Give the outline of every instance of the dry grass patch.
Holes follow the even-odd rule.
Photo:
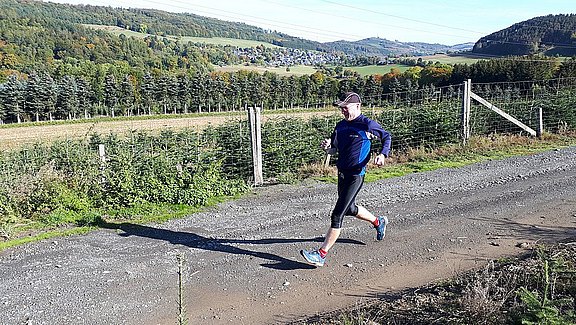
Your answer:
[[[292,324],[340,324],[345,325],[384,324],[484,324],[488,325],[517,324],[574,324],[576,320],[574,312],[576,295],[576,238],[572,238],[562,243],[533,246],[530,253],[516,258],[500,261],[490,261],[483,269],[464,273],[456,277],[445,281],[403,291],[383,294],[379,299],[348,309],[299,321]],[[541,298],[534,302],[533,297]]]

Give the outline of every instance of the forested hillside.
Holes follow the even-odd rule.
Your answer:
[[[380,103],[386,93],[401,92],[456,84],[470,78],[475,82],[495,82],[537,80],[561,77],[576,77],[576,59],[564,60],[545,56],[514,57],[503,60],[485,60],[472,64],[444,64],[414,60],[414,66],[404,72],[394,69],[382,75],[363,76],[342,68],[346,64],[372,64],[374,58],[340,55],[287,48],[269,48],[262,46],[246,49],[228,46],[183,42],[175,38],[148,34],[133,36],[117,35],[101,30],[86,27],[82,24],[113,24],[132,29],[160,34],[211,30],[210,25],[196,28],[171,29],[179,20],[192,15],[177,15],[155,11],[115,9],[98,7],[61,5],[32,1],[0,0],[0,123],[86,118],[104,116],[180,113],[238,110],[247,106],[261,106],[266,109],[319,107],[331,103],[341,92],[353,90],[364,96],[367,105]],[[318,71],[312,75],[292,76],[250,71],[214,72],[212,66],[243,63],[289,65],[297,58],[317,66]],[[215,21],[214,36],[220,28],[224,34],[227,29]],[[329,67],[313,62],[330,62],[336,67]],[[250,26],[238,32],[250,35]],[[167,22],[163,28],[159,22],[162,16]]]
[[[474,46],[472,52],[477,53],[495,55],[523,55],[538,54],[568,56],[576,55],[576,14],[562,14],[560,15],[551,15],[539,17],[517,23],[507,28],[481,38]]]
[[[121,27],[128,30],[157,36],[190,37],[219,37],[260,41],[288,48],[307,50],[314,50],[326,52],[337,51],[353,56],[362,55],[370,55],[384,57],[390,54],[395,55],[405,54],[414,55],[461,50],[463,47],[452,47],[438,44],[393,42],[385,39],[373,38],[352,42],[341,41],[326,43],[320,43],[241,23],[224,21],[187,13],[173,13],[150,9],[129,9],[84,5],[72,5],[33,1],[11,0],[0,0],[0,16],[4,19],[13,19],[17,17],[31,18],[31,23],[51,21],[53,25],[65,25],[67,30],[71,31],[79,24],[90,24]]]
[[[393,56],[407,54],[415,56],[432,54],[437,53],[443,53],[460,52],[472,49],[473,43],[467,43],[450,46],[439,44],[434,44],[419,42],[404,42],[392,41],[374,37],[353,42],[343,41],[323,43],[328,48],[334,50],[338,50],[348,54],[352,54],[368,56],[375,56],[379,57],[386,56]]]
[[[222,37],[255,40],[277,44],[289,47],[308,49],[317,49],[320,43],[302,39],[279,33],[264,30],[260,28],[242,23],[229,22],[187,13],[173,13],[150,9],[138,9],[132,8],[128,9],[86,5],[71,5],[33,1],[11,0],[1,0],[0,5],[2,17],[21,16],[44,20],[55,20],[65,24],[92,24],[118,26],[134,31],[148,33],[153,35],[162,36],[170,35],[175,36]]]

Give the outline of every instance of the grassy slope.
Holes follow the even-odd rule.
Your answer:
[[[183,37],[167,36],[167,38],[185,43],[191,42],[218,45],[227,45],[241,47],[255,47],[261,45],[270,48],[278,48],[280,47],[273,44],[259,41],[248,40],[216,37],[212,38],[196,37]],[[129,37],[134,36],[132,37],[142,38],[153,35],[136,32],[115,26],[84,24],[87,27],[107,31],[116,35],[120,35],[122,34]]]
[[[411,67],[409,66],[398,64],[390,64],[388,65],[374,65],[355,67],[343,67],[346,69],[354,71],[358,73],[363,76],[367,76],[376,74],[383,75],[390,72],[392,68],[397,69],[401,72],[408,70]]]
[[[456,55],[436,54],[436,55],[417,57],[413,57],[414,60],[420,58],[424,61],[439,62],[445,64],[464,64],[462,63],[472,64],[483,58],[481,57],[475,56],[461,55]]]

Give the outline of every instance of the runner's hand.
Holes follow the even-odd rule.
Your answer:
[[[331,146],[331,140],[327,138],[325,139],[321,142],[320,147],[321,149],[326,150],[330,148]]]
[[[385,164],[385,156],[383,154],[379,154],[379,155],[375,157],[374,163],[379,166],[381,166]]]

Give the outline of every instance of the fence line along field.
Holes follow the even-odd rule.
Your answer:
[[[223,124],[228,121],[234,119],[247,118],[247,112],[237,112],[234,114],[228,113],[224,115],[220,114],[214,114],[188,117],[132,119],[128,120],[124,119],[115,121],[113,120],[97,120],[75,123],[60,122],[55,124],[38,125],[38,124],[23,126],[0,128],[0,143],[2,143],[2,149],[8,149],[17,147],[21,145],[45,141],[64,139],[73,139],[84,138],[92,133],[103,134],[122,134],[128,131],[136,130],[159,131],[169,129],[189,129],[201,130],[211,125],[214,126]],[[327,116],[337,113],[333,110],[327,111],[297,112],[287,112],[270,114],[266,114],[261,117],[263,121],[283,116],[292,116],[302,118],[309,118],[313,116]]]

